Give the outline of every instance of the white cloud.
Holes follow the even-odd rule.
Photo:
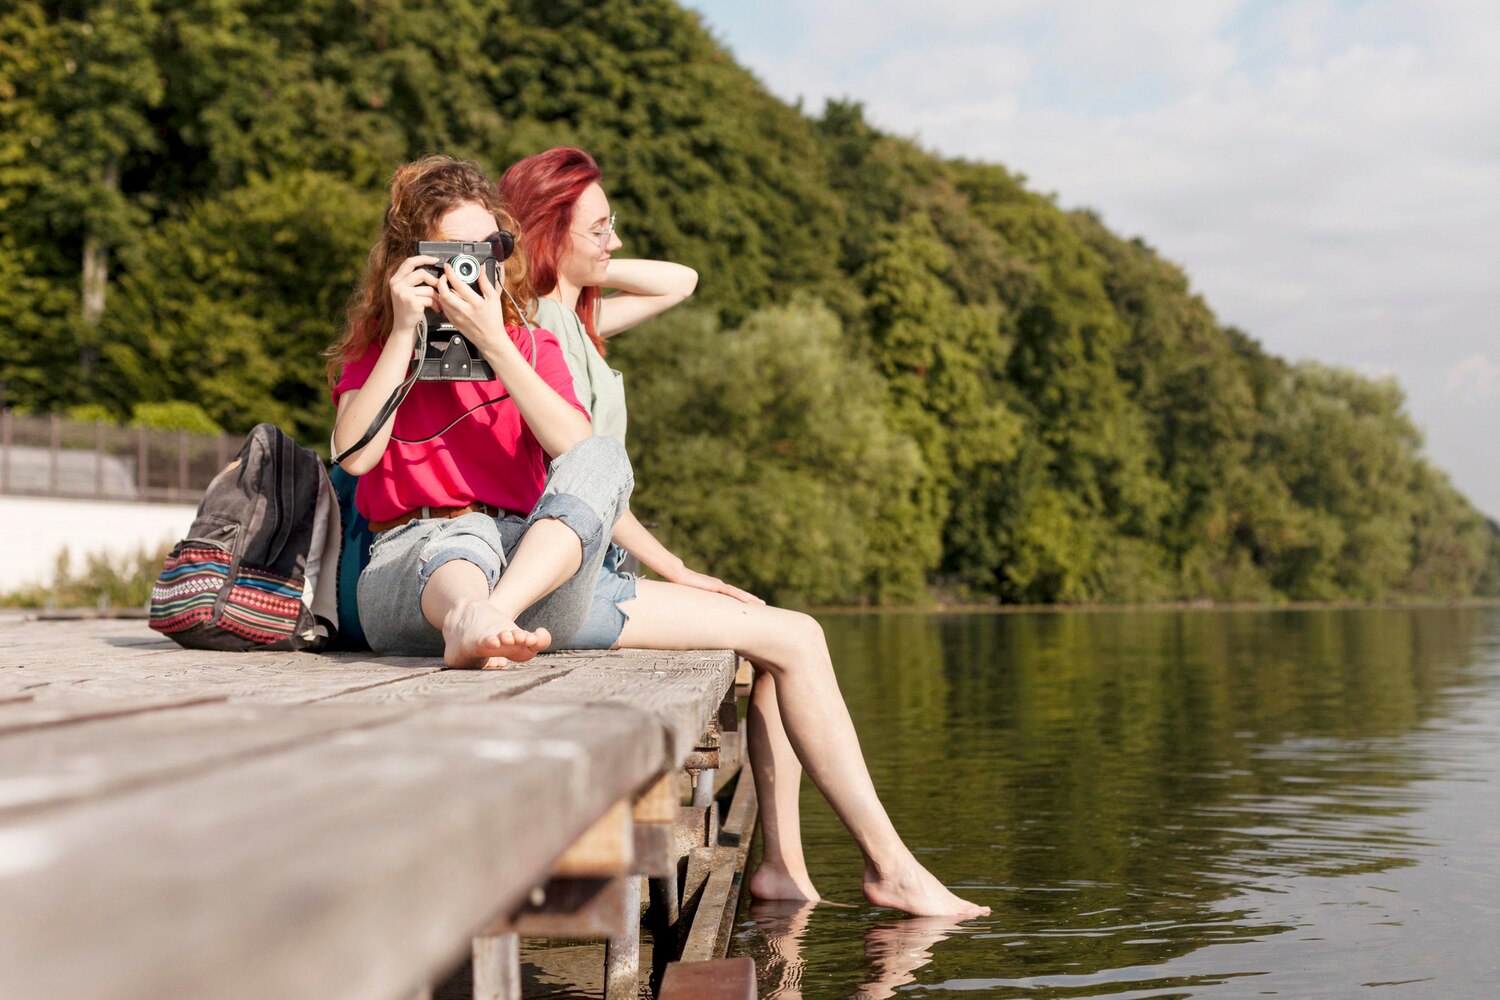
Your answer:
[[[1475,354],[1464,359],[1446,371],[1444,383],[1445,395],[1462,403],[1470,405],[1492,397],[1500,387],[1500,366],[1482,354]]]
[[[729,42],[774,90],[818,110],[824,97],[862,99],[873,122],[950,155],[992,159],[1027,174],[1036,189],[1057,192],[1062,204],[1095,207],[1118,233],[1141,236],[1184,267],[1223,320],[1245,328],[1277,353],[1397,373],[1435,455],[1476,498],[1500,497],[1500,463],[1490,463],[1479,428],[1500,419],[1500,385],[1473,362],[1492,350],[1500,303],[1500,92],[1500,64],[1492,48],[1500,33],[1500,5],[1486,0],[1299,0],[1282,3],[1216,0],[1124,5],[1100,0],[995,3],[828,0],[795,6],[763,45],[748,34]],[[713,23],[715,0],[700,0]],[[1454,405],[1459,390],[1471,404]]]

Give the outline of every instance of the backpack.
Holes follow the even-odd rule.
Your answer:
[[[188,535],[172,549],[152,589],[149,626],[187,648],[242,651],[254,649],[321,649],[338,636],[338,578],[343,528],[338,500],[320,457],[269,423],[261,423],[247,437],[236,458],[208,485]]]

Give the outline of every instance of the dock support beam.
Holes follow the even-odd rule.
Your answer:
[[[521,1000],[522,990],[519,955],[519,935],[515,933],[505,933],[474,938],[472,955],[473,969],[473,1000]]]
[[[605,953],[605,1000],[633,1000],[639,995],[639,979],[641,924],[639,917],[641,902],[641,877],[629,877],[625,887],[625,908],[636,917],[628,921],[623,933],[607,938]]]

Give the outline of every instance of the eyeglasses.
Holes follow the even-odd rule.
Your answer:
[[[605,228],[602,232],[573,230],[576,234],[586,236],[594,240],[600,252],[604,251],[615,231],[616,226],[617,212],[612,212]]]

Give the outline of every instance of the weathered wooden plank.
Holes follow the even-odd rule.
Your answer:
[[[623,670],[628,678],[643,671],[670,673],[676,683],[692,691],[691,676],[702,669],[701,653],[660,653],[570,652],[545,655],[502,671],[446,671],[436,658],[378,658],[369,654],[243,653],[184,650],[135,621],[107,620],[72,623],[30,623],[5,633],[8,645],[0,649],[0,697],[30,695],[49,700],[80,695],[120,701],[152,701],[206,697],[274,703],[290,703],[322,699],[464,701],[513,696],[567,676],[582,665],[607,672]],[[566,695],[560,701],[579,701]]]
[[[117,1000],[169,996],[222,998],[390,996],[420,989],[449,967],[472,932],[493,913],[515,905],[569,843],[610,804],[659,773],[659,760],[638,715],[609,708],[524,706],[512,701],[440,707],[393,723],[341,734],[330,740],[217,768],[206,774],[0,822],[4,878],[0,880],[0,996],[60,996]]]
[[[23,655],[28,662],[40,664],[68,662],[68,653],[82,645],[106,649],[123,656],[149,655],[179,648],[167,638],[151,631],[144,622],[119,620],[78,622],[41,622],[32,620],[22,622],[16,627],[0,631],[0,667],[5,667]]]
[[[416,672],[398,681],[334,695],[324,700],[338,704],[361,703],[406,703],[419,702],[425,704],[476,702],[513,697],[540,685],[552,682],[566,675],[573,668],[566,666],[533,662],[514,665],[503,670],[453,670],[447,669]]]
[[[553,869],[555,877],[568,878],[621,876],[633,870],[634,858],[631,811],[627,799],[623,799],[612,806],[572,843],[558,860]]]
[[[74,697],[64,700],[37,700],[31,695],[24,699],[0,705],[0,735],[16,734],[22,731],[118,717],[148,712],[168,710],[206,704],[221,704],[226,699],[215,697],[154,699],[123,703],[115,700]]]
[[[699,962],[724,957],[717,946],[727,907],[734,906],[734,890],[737,884],[733,867],[734,849],[721,847],[714,850],[710,873],[702,892],[689,932],[679,959],[684,962]]]
[[[747,762],[742,751],[745,741],[745,732],[727,732],[723,734],[723,744],[720,749],[720,765],[714,772],[714,787],[713,794],[716,798],[723,789],[739,774],[741,769]]]
[[[754,961],[749,956],[691,963],[683,962],[672,963],[666,968],[657,1000],[757,1000],[757,982]]]
[[[714,830],[714,813],[717,808],[715,803],[707,807],[687,806],[679,807],[677,820],[674,825],[674,847],[676,856],[681,857],[694,849],[713,845],[711,835]]]
[[[707,719],[716,718],[717,708],[734,675],[736,658],[731,651],[671,652],[640,650],[620,650],[607,657],[593,658],[564,677],[518,696],[518,702],[621,703],[652,714],[664,729],[664,767],[674,767],[692,751]]]
[[[625,933],[630,923],[639,921],[639,894],[631,898],[628,885],[639,880],[633,876],[555,878],[532,892],[530,896],[515,912],[498,917],[481,928],[480,937],[516,933],[524,938],[577,939],[599,939]]]
[[[258,754],[283,750],[345,730],[392,721],[401,710],[382,706],[303,706],[288,708],[215,702],[146,712],[123,714],[85,724],[53,725],[39,731],[0,736],[0,814],[49,806],[201,773],[235,760]]]
[[[721,845],[735,847],[734,878],[721,921],[715,945],[716,955],[726,956],[732,934],[739,901],[742,894],[749,855],[758,820],[758,800],[753,778],[749,773],[745,773],[736,788],[727,817],[720,832]]]
[[[675,877],[677,873],[676,867],[677,855],[674,848],[674,826],[660,823],[636,823],[633,829],[633,848],[635,860],[635,870],[642,875],[657,877]]]
[[[131,673],[100,674],[91,679],[75,683],[39,685],[30,689],[39,704],[58,703],[67,704],[83,699],[93,702],[107,701],[122,705],[164,701],[213,698],[250,703],[290,705],[317,701],[402,682],[431,671],[427,668],[377,671],[330,669],[309,655],[307,664],[289,667],[274,663],[250,664],[230,670],[189,667],[169,674]]]
[[[753,826],[756,804],[753,780],[742,780],[737,786],[724,827],[727,843],[722,843],[714,849],[710,872],[680,956],[682,962],[700,962],[724,957],[742,880],[743,864],[742,844],[748,852],[747,822]]]
[[[679,803],[672,774],[665,774],[653,783],[632,805],[633,841],[637,872],[644,875],[675,878],[677,856],[674,849],[675,829]]]
[[[196,697],[219,697],[275,703],[294,703],[348,693],[436,671],[442,667],[429,661],[357,660],[303,653],[220,653],[177,649],[159,653],[118,656],[106,646],[85,642],[74,648],[67,660],[39,663],[25,654],[0,670],[0,694],[30,694],[40,701],[80,696],[124,702]]]
[[[680,803],[671,774],[663,774],[635,799],[632,805],[632,818],[638,823],[674,824]]]

